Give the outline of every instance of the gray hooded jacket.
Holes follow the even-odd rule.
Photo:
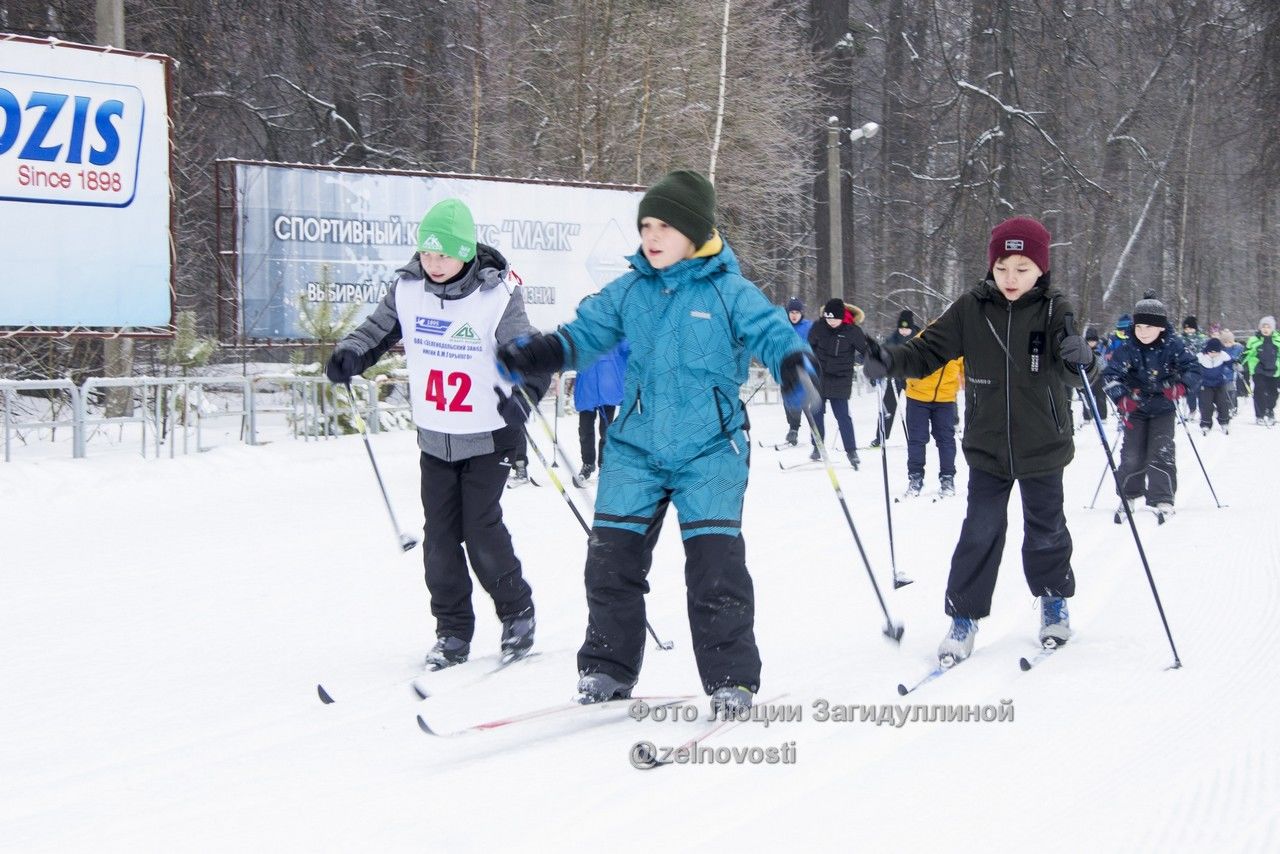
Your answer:
[[[509,268],[507,261],[495,248],[477,243],[477,256],[458,280],[442,284],[433,283],[425,274],[417,256],[397,271],[399,278],[371,315],[358,327],[340,341],[336,347],[353,351],[360,356],[360,371],[367,370],[403,337],[396,305],[396,293],[403,288],[422,288],[442,301],[462,299],[477,291],[509,286],[506,281]],[[418,443],[421,451],[437,458],[450,462],[499,451],[510,451],[519,444],[519,429],[508,426],[495,431],[467,434],[450,434],[418,428]],[[496,346],[501,345],[519,336],[538,332],[527,319],[521,289],[515,288],[496,330]],[[549,374],[525,376],[525,388],[536,402],[549,386]]]

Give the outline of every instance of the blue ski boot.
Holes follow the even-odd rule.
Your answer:
[[[977,622],[967,617],[953,616],[952,625],[948,634],[939,645],[938,650],[939,663],[944,667],[951,667],[969,657],[973,649],[977,628]]]
[[[1040,596],[1041,614],[1041,626],[1039,634],[1039,638],[1042,645],[1048,648],[1053,648],[1064,645],[1073,633],[1069,623],[1069,616],[1065,598],[1057,596]]]

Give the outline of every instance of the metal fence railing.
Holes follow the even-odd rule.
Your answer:
[[[0,430],[3,436],[4,460],[9,463],[16,445],[29,446],[41,441],[58,441],[58,429],[71,431],[71,453],[74,458],[86,457],[90,446],[135,444],[142,457],[204,452],[213,422],[233,421],[236,441],[257,445],[269,430],[309,441],[353,432],[350,402],[323,377],[283,375],[239,376],[88,378],[78,386],[70,380],[0,380]],[[370,432],[411,427],[412,417],[405,377],[381,377],[373,381],[357,377],[352,384],[356,404]],[[114,415],[108,413],[106,400],[119,396],[122,389],[126,400],[116,402]]]

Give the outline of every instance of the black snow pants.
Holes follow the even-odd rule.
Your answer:
[[[971,468],[969,473],[967,509],[959,540],[953,555],[946,593],[945,610],[948,615],[978,619],[988,616],[1008,528],[1008,502],[1015,480]],[[1032,594],[1071,597],[1075,591],[1075,580],[1070,564],[1073,547],[1063,511],[1063,475],[1060,471],[1050,475],[1018,479],[1023,510],[1024,530],[1022,553],[1024,575]]]
[[[471,601],[472,586],[467,560],[484,590],[492,597],[499,620],[533,614],[532,592],[522,575],[522,568],[503,520],[500,502],[510,470],[510,460],[503,452],[496,452],[449,463],[426,453],[420,455],[421,496],[425,514],[424,566],[437,635],[455,637],[469,642],[473,636],[475,619]]]
[[[740,685],[755,693],[759,688],[761,662],[754,634],[754,591],[745,563],[745,545],[741,536],[708,534],[685,538],[687,606],[694,654],[704,690],[709,693],[724,685]],[[602,672],[630,686],[638,680],[646,642],[644,595],[649,592],[647,578],[666,506],[661,503],[654,522],[645,534],[609,527],[595,526],[590,537],[585,573],[589,618],[585,640],[577,656],[580,675]]]
[[[1134,500],[1145,495],[1147,504],[1173,503],[1177,488],[1176,456],[1174,441],[1174,427],[1175,413],[1169,412],[1149,417],[1136,411],[1129,416],[1129,423],[1124,433],[1118,469],[1121,497]]]

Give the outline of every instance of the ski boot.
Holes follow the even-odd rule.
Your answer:
[[[585,705],[607,702],[613,700],[630,698],[633,685],[625,684],[602,672],[595,672],[581,677],[577,685],[577,691],[573,699],[577,703]]]
[[[726,685],[715,689],[711,695],[711,713],[714,718],[731,720],[747,716],[752,706],[753,696],[750,690],[742,686]]]
[[[856,451],[857,450],[850,450],[847,455],[848,461],[855,470],[858,470],[860,463],[860,459]]]
[[[871,441],[870,446],[872,448],[879,448],[883,445],[881,439],[878,435],[876,438]]]
[[[811,461],[821,461],[821,455],[815,445],[809,457]]]
[[[590,479],[590,478],[595,471],[595,466],[591,464],[584,464],[579,473],[579,479],[584,482]]]
[[[1201,428],[1202,436],[1206,436],[1210,433],[1212,425],[1203,425],[1202,423]]]
[[[526,460],[517,460],[512,463],[510,477],[511,485],[516,486],[529,483],[529,478]]]
[[[978,626],[976,621],[967,617],[955,616],[952,619],[952,626],[947,636],[943,639],[938,648],[938,657],[939,663],[943,668],[948,668],[966,659],[971,655]]]
[[[785,440],[785,444],[792,446],[798,445],[798,430],[789,430],[786,435]]]
[[[939,496],[944,498],[947,497],[954,497],[956,494],[954,479],[954,475],[941,475],[939,479]]]
[[[1041,627],[1039,633],[1039,639],[1042,645],[1047,648],[1054,648],[1064,645],[1072,634],[1066,601],[1064,597],[1047,595],[1039,597],[1041,609]]]
[[[470,646],[469,642],[456,637],[440,636],[433,647],[425,656],[425,664],[428,670],[435,671],[441,670],[464,662],[468,660]]]
[[[1229,435],[1229,424],[1220,424],[1223,435]]]
[[[511,617],[503,620],[503,628],[500,645],[501,651],[501,661],[504,665],[527,655],[534,642],[535,620],[531,611],[526,615]]]
[[[1136,509],[1136,500],[1131,498],[1122,498],[1120,506],[1115,512],[1113,516],[1113,522],[1118,525],[1123,523],[1125,519],[1125,508],[1127,505],[1130,516]]]
[[[904,497],[912,498],[920,496],[923,488],[923,474],[908,474],[908,486],[906,491]]]

